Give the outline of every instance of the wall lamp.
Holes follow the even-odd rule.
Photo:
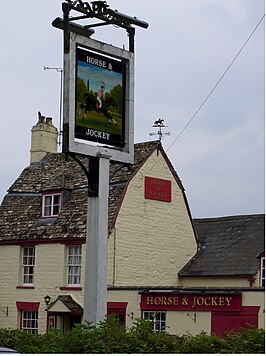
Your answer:
[[[47,294],[44,298],[44,301],[46,304],[48,306],[51,300],[51,297],[48,295]]]

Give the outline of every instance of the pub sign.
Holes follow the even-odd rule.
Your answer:
[[[124,146],[125,137],[124,133],[125,125],[125,83],[126,79],[125,75],[126,69],[125,61],[108,56],[77,46],[76,53],[76,85],[75,138],[107,144],[122,147]]]
[[[117,162],[134,163],[134,53],[125,50],[81,35],[70,31],[70,51],[64,54],[64,104],[63,108],[64,128],[63,152],[70,152],[97,157],[102,154]]]

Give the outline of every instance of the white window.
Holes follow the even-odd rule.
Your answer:
[[[69,246],[68,249],[68,285],[73,285],[78,286],[80,285],[81,271],[81,245],[76,245],[74,246]]]
[[[49,217],[58,216],[60,212],[61,204],[61,194],[59,193],[55,194],[47,194],[43,195],[42,208],[42,216],[45,217]]]
[[[35,259],[35,247],[24,247],[22,251],[22,283],[25,284],[33,284],[34,282]]]
[[[162,311],[144,311],[143,316],[145,320],[149,320],[153,322],[153,330],[156,331],[164,331],[166,327],[166,312]]]
[[[260,271],[260,285],[261,287],[265,287],[265,257],[262,257],[261,259],[260,268],[261,266]]]
[[[27,332],[28,333],[37,333],[38,331],[38,311],[29,311],[21,310],[22,320],[21,328],[22,330]]]

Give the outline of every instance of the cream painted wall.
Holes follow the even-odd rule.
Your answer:
[[[0,313],[0,327],[5,328],[19,328],[19,312],[16,307],[16,301],[35,302],[40,302],[39,311],[39,332],[43,334],[46,330],[46,307],[43,298],[47,293],[52,297],[51,302],[55,301],[58,295],[71,295],[74,300],[83,306],[83,291],[78,291],[60,290],[65,284],[66,262],[66,246],[61,244],[40,244],[36,246],[36,264],[35,285],[35,289],[18,289],[21,262],[20,255],[20,247],[15,245],[7,246],[0,246],[0,269],[1,273],[0,306],[1,310],[8,307],[8,316],[3,312]],[[196,323],[188,317],[186,311],[167,311],[167,331],[181,335],[188,334],[196,335],[203,330],[209,333],[211,329],[211,312],[197,312],[197,321]],[[127,310],[127,314],[134,313],[134,318],[141,318],[140,301],[140,297],[139,290],[108,290],[108,301],[128,302]],[[265,310],[264,297],[263,291],[244,291],[242,295],[243,306],[260,306],[259,317],[259,327],[264,327]],[[127,315],[126,322],[127,327],[133,327],[133,320]],[[85,245],[83,245],[82,253],[83,257],[83,276],[84,274],[84,267]],[[193,312],[189,312],[191,316],[195,316]]]
[[[108,280],[109,284],[120,286],[134,285],[163,286],[175,286],[179,284],[177,274],[180,269],[184,266],[195,253],[197,247],[192,227],[182,193],[166,163],[161,154],[157,157],[157,152],[154,152],[150,158],[130,182],[116,222],[115,228],[109,239]],[[172,181],[172,202],[168,203],[154,200],[144,199],[144,176],[149,176]]]
[[[18,267],[20,258],[19,247],[14,245],[8,246],[2,245],[0,248],[0,272],[1,274],[0,279],[1,283],[0,288],[0,308],[5,310],[8,306],[8,317],[2,312],[0,310],[0,327],[7,328],[18,328],[17,311],[15,301],[19,301],[18,297],[20,297],[20,290],[16,289],[17,284],[18,286],[19,271]]]
[[[203,331],[210,334],[211,330],[211,312],[195,312],[196,318],[196,322],[191,318],[194,318],[194,312],[190,311],[167,311],[166,316],[166,320],[167,328],[168,332],[179,335],[179,336],[186,335],[198,335]]]
[[[36,247],[36,259],[34,285],[34,289],[17,288],[21,283],[21,247],[14,245],[7,246],[3,245],[0,246],[0,269],[1,273],[0,292],[0,308],[6,308],[8,305],[8,318],[4,313],[0,312],[0,327],[7,328],[19,328],[19,312],[16,307],[16,301],[27,302],[40,302],[39,311],[39,332],[43,334],[46,330],[46,306],[43,297],[48,294],[51,298],[51,302],[55,301],[58,295],[70,295],[78,304],[83,305],[83,291],[61,290],[60,287],[66,286],[67,256],[67,246],[60,244],[38,244]],[[82,275],[84,279],[84,270],[85,244],[82,247]],[[83,286],[83,278],[81,282]]]
[[[244,292],[242,296],[242,302],[243,306],[260,306],[259,314],[258,327],[261,328],[265,328],[265,294],[263,291],[254,293],[255,292],[249,291],[245,292]]]
[[[260,279],[260,271],[259,271],[255,274],[257,275],[254,275],[255,280],[253,284],[253,287],[259,287],[261,282]]]
[[[234,278],[230,277],[226,278],[198,277],[191,277],[187,278],[184,277],[180,278],[180,284],[185,286],[194,287],[245,287],[249,287],[250,285],[249,281],[245,278]]]
[[[49,309],[49,312],[59,312],[70,313],[69,309],[59,300]]]

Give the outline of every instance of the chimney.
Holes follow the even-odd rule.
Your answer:
[[[42,116],[40,112],[38,114],[38,121],[36,125],[32,127],[30,157],[30,163],[34,163],[39,161],[48,153],[57,153],[57,143],[58,131],[56,127],[52,124],[52,118],[48,117]]]

